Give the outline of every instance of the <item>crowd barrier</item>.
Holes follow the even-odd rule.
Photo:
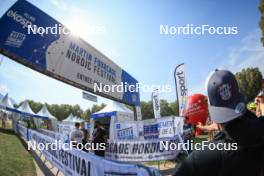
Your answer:
[[[112,161],[97,156],[92,153],[89,153],[78,150],[77,149],[67,150],[60,148],[53,150],[50,145],[45,145],[57,142],[56,137],[56,133],[50,132],[50,133],[45,130],[36,131],[36,130],[29,129],[20,124],[17,124],[17,128],[16,130],[19,135],[23,139],[29,143],[42,144],[48,147],[40,151],[50,163],[61,171],[64,175],[79,176],[102,176],[100,175],[109,176],[123,175],[136,176],[138,175],[143,176],[156,176],[160,175],[157,169],[153,168],[146,167],[142,165],[138,164],[131,164]]]

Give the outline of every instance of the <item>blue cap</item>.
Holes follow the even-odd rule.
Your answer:
[[[230,71],[224,70],[217,70],[217,69],[209,75],[206,86],[207,88],[209,108],[209,112],[212,120],[217,123],[223,123],[228,122],[241,116],[246,112],[246,104],[244,98],[239,89],[239,87],[235,77]]]

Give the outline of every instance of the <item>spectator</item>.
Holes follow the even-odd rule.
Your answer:
[[[80,123],[75,123],[75,128],[72,132],[71,130],[70,136],[70,140],[74,147],[75,146],[76,148],[77,144],[82,143],[83,136],[84,136],[82,131],[79,129],[80,125]]]
[[[255,118],[255,115],[247,110],[243,96],[239,91],[239,87],[234,75],[231,72],[223,70],[217,70],[208,78],[207,88],[209,100],[209,112],[213,121],[218,124],[220,130],[224,132],[222,136],[219,136],[218,141],[214,141],[205,146],[203,150],[197,150],[191,153],[176,170],[175,176],[209,176],[213,175],[222,176],[232,176],[236,175],[243,176],[259,176],[263,175],[264,167],[263,163],[264,155],[264,150],[263,146],[264,142],[264,118]],[[233,145],[238,146],[231,149],[231,147],[228,149],[223,148],[221,149],[216,147],[212,149],[210,146],[221,146],[217,144],[228,146]]]
[[[89,138],[89,134],[87,129],[85,129],[84,125],[85,127],[85,123],[83,121],[80,125],[80,130],[81,130],[83,134],[82,143],[84,146],[88,143]],[[87,151],[85,148],[82,150]]]
[[[106,131],[105,130],[99,121],[95,121],[94,126],[93,138],[92,142],[97,146],[98,146],[102,143],[106,143],[105,142]],[[94,151],[95,155],[101,156],[104,157],[104,150],[98,150],[100,149]]]

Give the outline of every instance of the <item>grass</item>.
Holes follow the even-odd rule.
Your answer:
[[[1,129],[0,127],[0,175],[3,176],[37,176],[35,166],[33,162],[33,158],[28,152],[23,145],[19,138],[15,135],[13,131],[9,129]]]

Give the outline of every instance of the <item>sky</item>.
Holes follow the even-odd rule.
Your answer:
[[[140,82],[147,85],[156,84],[160,85],[170,84],[173,89],[171,93],[161,93],[159,98],[174,101],[176,97],[173,72],[177,65],[184,62],[187,69],[187,81],[189,94],[198,93],[206,94],[204,85],[207,75],[216,68],[228,69],[235,73],[243,68],[258,67],[264,74],[264,51],[260,41],[261,33],[258,26],[260,15],[258,8],[259,0],[245,0],[241,1],[235,0],[159,0],[155,1],[145,0],[100,0],[96,1],[88,0],[28,0],[33,4],[63,24],[67,26],[129,73]],[[1,63],[0,68],[0,93],[7,93],[18,102],[26,99],[30,99],[40,102],[52,104],[78,104],[84,109],[91,107],[93,103],[83,99],[81,90],[55,80],[23,66],[7,58],[0,56]],[[218,26],[236,26],[238,30],[238,35],[160,35],[160,25],[185,26],[186,24]],[[16,0],[0,0],[0,17],[13,4]],[[151,92],[140,92],[140,100],[150,100]],[[84,29],[96,27],[102,28],[104,32],[88,32]],[[109,103],[107,99],[99,97],[98,103]]]

